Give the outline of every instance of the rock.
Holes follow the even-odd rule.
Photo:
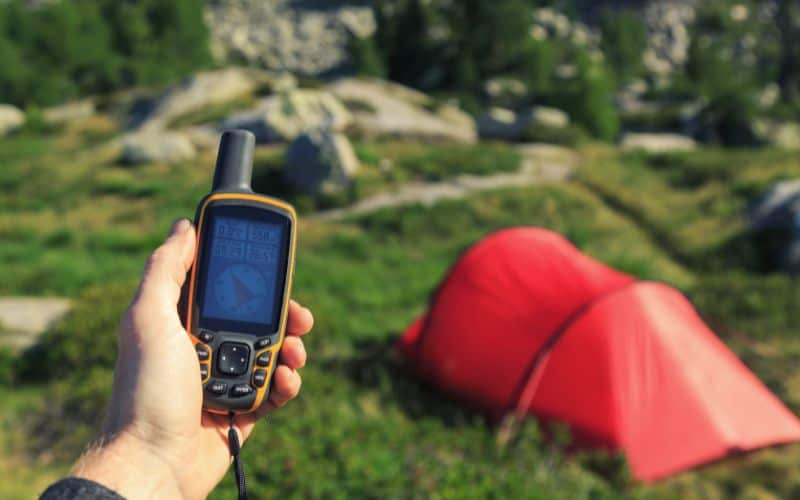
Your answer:
[[[623,150],[639,150],[651,153],[662,153],[671,152],[688,151],[696,149],[697,145],[696,141],[690,137],[679,134],[665,133],[634,133],[628,132],[622,137],[621,146]]]
[[[491,108],[477,120],[479,133],[482,138],[495,139],[514,141],[522,139],[530,129],[538,127],[554,129],[560,129],[569,125],[569,118],[566,113],[558,109],[541,106],[536,106],[517,112],[497,107]]]
[[[628,83],[624,86],[622,91],[627,94],[638,97],[643,95],[647,93],[649,86],[646,80],[638,78]]]
[[[13,349],[24,349],[34,344],[40,335],[64,317],[69,311],[71,307],[70,300],[63,298],[9,297],[0,297],[0,344]]]
[[[234,67],[213,71],[198,73],[171,87],[155,100],[152,104],[137,112],[131,117],[130,128],[144,130],[155,130],[164,128],[173,120],[180,116],[203,108],[210,105],[226,102],[251,93],[259,86],[269,82],[269,77],[264,72]]]
[[[523,131],[523,127],[519,122],[518,116],[515,112],[505,108],[493,107],[477,119],[477,125],[480,138],[508,140],[515,140],[521,137]]]
[[[218,148],[220,137],[220,132],[216,127],[208,125],[199,125],[197,126],[192,126],[180,131],[185,134],[197,150],[204,150]]]
[[[577,20],[571,20],[563,13],[549,7],[545,7],[534,10],[533,23],[530,32],[532,38],[539,40],[551,39],[561,43],[569,43],[573,45],[591,49],[599,47],[600,36],[597,31]]]
[[[794,227],[800,220],[795,221],[795,213],[800,214],[800,179],[777,182],[748,208],[748,219],[751,229],[758,231],[771,229],[790,228]]]
[[[0,137],[4,136],[20,128],[24,123],[26,119],[25,113],[15,106],[7,104],[0,104]]]
[[[191,140],[183,133],[167,131],[157,131],[153,132],[140,132],[128,134],[122,138],[122,151],[120,155],[120,162],[127,164],[158,163],[174,163],[191,159],[196,155],[196,150]]]
[[[800,150],[800,124],[793,122],[779,122],[768,120],[756,120],[753,124],[753,130],[757,138],[767,144],[780,148],[792,150]]]
[[[455,104],[449,103],[437,107],[434,112],[437,117],[440,118],[452,126],[464,131],[473,131],[470,133],[476,133],[476,124],[474,118]],[[465,133],[465,137],[469,134]]]
[[[765,109],[771,108],[773,106],[780,100],[780,86],[774,82],[770,82],[757,94],[757,102],[760,108]]]
[[[351,144],[345,136],[327,130],[323,131],[318,130],[306,132],[297,137],[288,147],[286,155],[286,164],[283,175],[286,181],[300,191],[312,194],[337,192],[350,186],[353,176],[359,168],[359,163]]]
[[[437,111],[429,109],[435,107],[433,101],[426,95],[398,84],[375,79],[349,78],[335,81],[326,89],[343,101],[352,110],[355,127],[366,135],[374,137],[385,137],[434,141],[453,141],[469,143],[474,142],[477,138],[474,121],[464,112],[452,105],[445,105]]]
[[[742,4],[736,4],[731,7],[730,12],[730,16],[733,21],[740,22],[747,20],[750,14],[749,10],[747,6]]]
[[[285,93],[277,94],[263,99],[254,109],[234,114],[224,121],[223,128],[239,128],[248,130],[254,133],[258,143],[267,143],[292,140],[303,132],[323,128],[339,132],[352,123],[352,115],[339,100],[328,92],[313,90],[295,90]]]
[[[270,90],[274,93],[282,93],[294,90],[298,88],[298,82],[296,77],[287,71],[280,71],[273,75],[270,80]]]
[[[352,35],[362,38],[371,36],[376,31],[376,22],[372,8],[368,5],[353,5],[343,1],[301,2],[293,0],[217,0],[207,3],[205,17],[210,30],[212,55],[219,61],[245,61],[249,64],[272,69],[280,69],[307,76],[322,76],[342,69],[350,63],[349,45]]]
[[[536,106],[520,115],[526,118],[531,126],[540,126],[552,128],[563,128],[569,125],[569,117],[565,112],[558,109],[542,106]]]
[[[778,269],[793,273],[800,272],[800,179],[777,182],[765,193],[751,204],[747,213],[748,224],[755,236],[755,242],[760,254],[764,267],[769,270]]]
[[[642,14],[648,33],[648,42],[643,54],[643,62],[647,70],[652,74],[658,76],[668,76],[684,66],[688,60],[691,43],[690,29],[696,15],[696,9],[692,1],[678,0],[667,2],[648,2],[645,6]]]
[[[484,83],[483,88],[484,92],[492,105],[497,106],[514,107],[528,96],[528,86],[521,80],[515,78],[505,77],[496,77],[488,80]]]
[[[89,99],[83,99],[47,108],[43,110],[43,118],[46,123],[52,125],[58,125],[90,117],[95,113],[95,105],[93,100]]]

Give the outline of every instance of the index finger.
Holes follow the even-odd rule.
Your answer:
[[[294,300],[291,300],[288,309],[287,334],[297,336],[303,335],[309,332],[313,326],[314,322],[313,314],[311,312],[308,308],[304,307]]]

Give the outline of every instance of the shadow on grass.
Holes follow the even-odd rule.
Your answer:
[[[756,232],[744,231],[733,236],[697,255],[692,256],[688,261],[689,265],[695,269],[708,272],[717,272],[735,270],[761,275],[779,272],[787,250],[793,238],[790,232],[772,231]]]
[[[479,421],[490,422],[486,415],[476,410],[465,407],[462,403],[449,398],[418,378],[411,368],[396,351],[393,345],[397,335],[393,332],[388,336],[390,340],[373,340],[356,342],[354,354],[345,358],[330,359],[322,362],[322,369],[341,374],[359,387],[378,391],[382,404],[397,405],[411,419],[434,417],[451,426],[458,426]]]

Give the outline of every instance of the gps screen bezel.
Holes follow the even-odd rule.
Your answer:
[[[269,335],[278,331],[281,320],[286,283],[286,275],[289,265],[288,258],[291,235],[291,218],[267,206],[259,206],[252,203],[228,202],[220,202],[207,207],[201,230],[201,245],[197,261],[201,263],[197,279],[198,284],[195,303],[195,314],[199,328],[217,331],[238,332],[258,336]],[[279,259],[277,263],[277,278],[274,286],[272,316],[268,323],[256,323],[205,316],[203,314],[203,306],[208,288],[208,271],[211,257],[210,246],[213,236],[214,221],[218,217],[226,217],[281,225],[282,238]]]

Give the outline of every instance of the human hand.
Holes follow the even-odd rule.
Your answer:
[[[190,222],[184,219],[175,223],[167,240],[150,256],[137,292],[121,321],[118,356],[108,417],[100,442],[76,463],[72,475],[101,483],[129,499],[148,498],[205,498],[223,477],[230,464],[227,442],[228,417],[202,411],[202,390],[197,355],[178,316],[177,305],[184,280],[194,255],[196,240],[195,232]],[[242,442],[249,436],[257,419],[293,399],[299,392],[301,380],[297,370],[305,365],[306,352],[300,336],[308,332],[313,324],[313,316],[309,310],[292,301],[289,308],[286,336],[280,354],[280,363],[275,371],[270,396],[256,413],[237,416],[236,427]]]

